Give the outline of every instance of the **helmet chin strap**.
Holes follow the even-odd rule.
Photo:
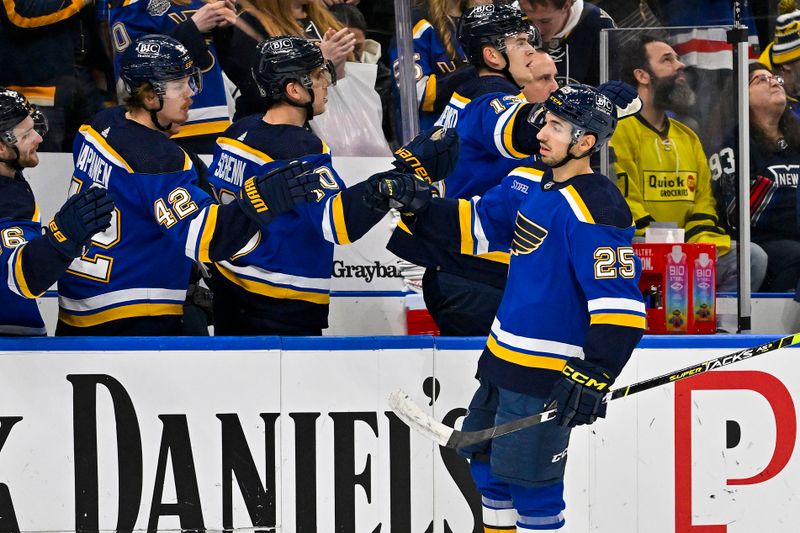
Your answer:
[[[14,159],[10,159],[0,158],[0,163],[6,164],[16,171],[22,171],[23,169],[19,162],[19,158],[20,156],[18,148],[14,145],[6,145],[13,150],[16,156]]]
[[[510,60],[506,52],[498,50],[501,55],[505,61],[505,66],[499,69],[486,65],[486,67],[493,71],[500,73],[504,77],[513,83],[521,90],[523,87],[516,81],[514,77],[511,73],[509,68],[510,66]]]
[[[315,96],[313,88],[306,88],[310,96],[310,100],[305,103],[299,103],[291,99],[285,91],[283,92],[282,99],[289,104],[295,107],[304,109],[306,113],[306,122],[312,121],[314,116],[314,112],[313,105],[315,100]]]
[[[148,110],[150,114],[150,117],[152,122],[158,130],[164,132],[169,131],[173,128],[173,123],[171,122],[166,126],[162,126],[158,120],[157,115],[163,108],[164,104],[162,96],[158,94],[159,105],[158,109],[152,110],[153,109]]]
[[[579,139],[573,138],[568,146],[566,155],[558,162],[549,166],[552,168],[559,168],[571,161],[581,159],[590,156],[592,152],[591,148],[586,152],[580,155],[576,156],[571,153],[571,149],[577,144],[578,140]]]

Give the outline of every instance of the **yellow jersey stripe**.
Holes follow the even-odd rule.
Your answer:
[[[510,254],[507,252],[502,252],[496,251],[494,252],[489,252],[481,254],[476,254],[476,257],[500,263],[509,264],[510,262]]]
[[[330,154],[331,150],[330,148],[324,141],[320,140],[322,144],[322,152],[320,153],[326,154]]]
[[[88,327],[119,319],[138,317],[170,315],[183,315],[183,304],[141,303],[118,307],[90,315],[73,315],[66,312],[62,309],[59,310],[59,320],[69,325],[77,327]]]
[[[505,125],[503,131],[503,144],[510,154],[518,158],[524,158],[528,156],[528,154],[524,154],[514,149],[513,144],[513,129],[516,118],[523,105],[520,104]]]
[[[416,23],[412,29],[412,35],[415,39],[420,37],[428,27],[431,27],[431,25],[426,19],[422,19]]]
[[[17,252],[14,263],[14,276],[20,291],[24,297],[31,299],[41,296],[44,292],[37,294],[33,294],[27,285],[22,268],[22,261],[21,256],[24,251],[25,245],[22,245]]]
[[[244,143],[235,139],[224,137],[219,137],[216,142],[220,146],[227,145],[255,156],[267,163],[275,160],[263,152],[255,149]]]
[[[220,273],[229,280],[249,292],[265,296],[279,299],[296,300],[301,300],[316,304],[326,305],[330,303],[330,293],[307,292],[285,287],[277,287],[264,282],[256,281],[240,278],[234,273],[225,268],[221,265],[217,263],[217,268]]]
[[[428,112],[433,112],[433,107],[435,102],[437,78],[435,74],[430,74],[426,82],[425,94],[424,98],[422,102],[422,110]]]
[[[645,317],[639,315],[635,315],[622,313],[598,313],[590,315],[590,325],[601,324],[624,326],[644,329],[646,325]]]
[[[461,253],[470,255],[474,254],[474,247],[475,245],[472,233],[472,205],[470,201],[462,199],[458,199],[458,205],[459,219],[461,238],[461,246],[460,251]]]
[[[39,207],[38,202],[34,202],[34,212],[32,217],[32,221],[34,222],[38,222],[40,221],[40,217],[41,215]]]
[[[92,137],[92,139],[102,146],[108,153],[118,160],[131,174],[133,171],[132,167],[121,157],[117,151],[112,148],[100,134],[89,125],[84,125],[80,127],[79,131]]]
[[[185,157],[184,166],[183,170],[185,171],[191,169],[192,167],[192,162],[187,152],[184,151]]]
[[[595,222],[589,210],[586,205],[583,201],[579,194],[571,184],[563,189],[572,199],[575,205],[580,211],[584,218],[586,222],[594,224]]]
[[[13,24],[21,28],[34,28],[52,24],[68,18],[81,10],[84,6],[85,2],[81,0],[73,0],[63,8],[54,13],[46,15],[32,17],[28,17],[18,14],[15,8],[16,4],[15,0],[3,0],[5,8],[9,21]]]
[[[338,244],[349,244],[352,242],[349,237],[347,230],[344,214],[344,209],[341,194],[337,194],[331,201],[332,222]]]
[[[55,98],[56,86],[17,86],[11,85],[7,87],[24,95],[30,103],[38,106],[53,107],[55,103]]]
[[[533,355],[509,349],[499,345],[493,335],[490,335],[487,340],[487,348],[491,351],[494,356],[504,360],[521,366],[559,371],[563,370],[566,363],[565,359],[554,357],[539,355]]]
[[[216,227],[218,211],[219,206],[217,204],[209,205],[198,246],[197,256],[199,262],[211,262],[210,255],[210,247]]]
[[[177,133],[171,136],[172,139],[192,136],[196,136],[210,134],[216,134],[224,132],[231,124],[229,120],[217,120],[215,121],[211,121],[199,123],[194,123],[184,124]]]

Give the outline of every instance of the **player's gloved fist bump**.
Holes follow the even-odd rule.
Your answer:
[[[455,129],[436,126],[421,133],[396,151],[394,165],[398,171],[403,172],[414,173],[429,184],[446,178],[453,170],[457,162],[459,151],[459,138]]]
[[[606,404],[603,400],[614,381],[612,374],[608,370],[579,358],[573,357],[568,359],[559,379],[556,383],[547,402],[548,408],[555,400],[557,412],[555,422],[562,426],[572,427],[584,424],[592,424],[598,418],[604,418],[606,414]]]
[[[47,238],[57,251],[67,258],[74,258],[80,256],[83,252],[83,247],[89,243],[94,235],[107,229],[110,225],[112,213],[115,207],[113,202],[105,188],[91,187],[72,196],[67,200],[48,225],[46,231]]]
[[[312,171],[314,165],[305,161],[294,161],[285,166],[274,169],[264,175],[254,176],[246,180],[240,192],[238,203],[241,209],[257,224],[267,224],[276,216],[292,210],[298,204],[321,199],[323,195],[318,174]]]
[[[612,80],[599,85],[597,88],[600,93],[611,99],[617,109],[617,114],[619,119],[632,115],[640,111],[642,106],[641,100],[636,89],[630,85],[620,80]]]
[[[386,212],[391,208],[397,209],[402,213],[417,213],[427,207],[431,198],[431,189],[429,184],[416,176],[395,171],[386,171],[372,175],[367,181],[364,193],[364,202],[375,211]]]

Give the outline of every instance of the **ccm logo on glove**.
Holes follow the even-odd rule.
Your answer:
[[[595,379],[580,372],[567,364],[562,371],[562,374],[568,377],[579,384],[601,391],[609,387],[609,382],[599,382]],[[610,375],[602,374],[609,379],[610,379]]]

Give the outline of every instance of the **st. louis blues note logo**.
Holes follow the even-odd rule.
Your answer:
[[[512,255],[522,255],[530,253],[538,248],[548,234],[547,230],[535,223],[518,212],[517,214],[514,237],[512,242],[511,251]]]

